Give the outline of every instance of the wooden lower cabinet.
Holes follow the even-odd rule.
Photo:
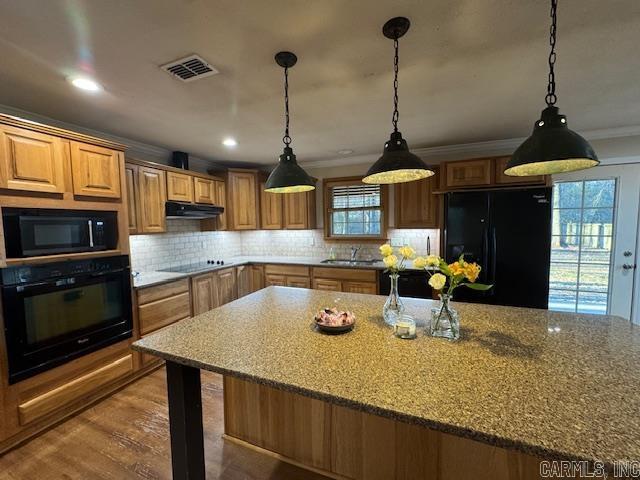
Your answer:
[[[339,478],[359,480],[415,480],[419,479],[440,480],[468,479],[479,480],[533,480],[539,478],[539,458],[416,425],[405,423],[359,411],[247,381],[224,376],[224,399],[225,433],[229,440],[249,443],[254,446],[280,455],[283,460]]]
[[[265,286],[265,274],[263,265],[251,265],[249,266],[251,273],[251,291],[254,292],[266,287]]]
[[[237,298],[240,298],[249,294],[253,292],[252,285],[252,274],[250,266],[246,265],[242,265],[235,268],[236,274]]]
[[[285,286],[301,288],[311,288],[310,267],[299,265],[267,265],[264,267],[265,275],[265,280],[266,286]]]
[[[215,272],[215,285],[218,301],[218,305],[223,305],[232,301],[238,297],[237,290],[235,269],[232,267],[227,269],[221,270]]]
[[[357,269],[345,268],[317,267],[313,267],[313,280],[312,284],[314,289],[330,291],[355,293],[374,294],[378,294],[378,274],[376,270]]]
[[[191,299],[188,279],[182,279],[177,281],[141,289],[137,290],[138,317],[140,336],[143,336],[161,328],[191,316]]]
[[[214,284],[215,280],[215,276],[213,272],[195,276],[191,277],[191,288],[193,311],[193,315],[199,315],[215,308],[218,306],[217,295],[216,289]]]

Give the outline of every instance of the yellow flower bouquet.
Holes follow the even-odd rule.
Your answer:
[[[451,307],[452,294],[457,287],[464,286],[474,290],[485,291],[490,289],[494,286],[476,282],[482,269],[477,263],[466,262],[463,255],[456,261],[449,264],[438,256],[432,255],[425,258],[420,256],[414,259],[414,267],[426,270],[429,276],[428,284],[435,290],[440,292],[441,304],[431,309],[431,321],[429,327],[429,335],[455,340],[459,339],[459,316],[457,311]]]

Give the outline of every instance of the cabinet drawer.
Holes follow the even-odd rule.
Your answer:
[[[296,276],[301,276],[306,277],[310,276],[310,271],[309,267],[305,266],[289,265],[265,265],[265,273],[268,274],[289,275]]]
[[[265,280],[266,286],[286,286],[286,278],[284,275],[274,274],[266,274],[265,276]]]
[[[189,282],[188,277],[180,280],[156,286],[140,289],[137,292],[138,303],[141,305],[172,296],[185,292],[189,290]]]
[[[132,373],[133,369],[133,362],[132,353],[128,355],[73,380],[56,388],[18,405],[19,420],[20,424],[24,425],[40,418],[72,402],[90,394],[97,389],[119,378]]]
[[[334,279],[314,278],[313,281],[313,289],[319,290],[339,292],[342,290],[342,282]]]
[[[189,291],[177,295],[159,300],[139,306],[138,310],[140,334],[145,335],[162,327],[191,316],[191,305]]]
[[[377,274],[376,270],[343,268],[315,267],[313,270],[313,277],[327,279],[348,280],[368,282],[377,282]]]
[[[305,288],[310,288],[310,278],[306,277],[287,276],[286,279],[286,286],[290,287]]]
[[[449,188],[492,185],[492,159],[486,158],[464,161],[449,162],[445,164],[445,185]]]
[[[377,284],[368,282],[346,281],[343,284],[343,291],[346,292],[352,293],[373,294],[377,294]]]

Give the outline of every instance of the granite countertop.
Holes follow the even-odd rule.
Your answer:
[[[189,273],[181,273],[157,271],[143,271],[134,276],[133,284],[134,288],[144,288],[168,282],[173,280],[231,267],[249,264],[274,264],[297,265],[316,267],[364,269],[383,270],[386,268],[381,260],[371,264],[335,264],[321,263],[326,258],[304,257],[270,256],[243,256],[241,257],[232,257],[223,265],[212,265],[207,269]],[[407,262],[407,270],[418,270],[413,267],[412,262]]]
[[[182,321],[136,342],[132,348],[180,363],[246,379],[383,416],[428,427],[545,458],[601,460],[610,468],[614,461],[640,458],[640,331],[628,322],[613,316],[580,315],[530,309],[459,303],[454,304],[461,315],[462,339],[454,343],[421,335],[414,341],[396,339],[381,318],[384,296],[326,292],[282,287],[269,287],[199,316]],[[341,336],[326,336],[314,331],[312,317],[320,307],[335,305],[352,310],[358,319],[354,331]],[[403,298],[409,314],[425,319],[433,301]]]

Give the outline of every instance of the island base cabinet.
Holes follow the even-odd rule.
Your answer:
[[[230,440],[274,453],[283,460],[332,477],[359,480],[414,480],[418,479],[439,480],[539,480],[540,458],[430,429],[374,415],[232,377],[224,377],[225,436]]]

